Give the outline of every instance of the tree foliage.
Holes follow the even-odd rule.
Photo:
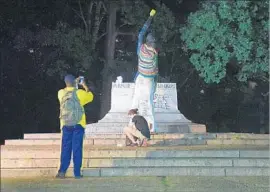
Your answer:
[[[175,17],[174,17],[172,12],[164,3],[160,4],[160,1],[155,0],[153,3],[156,6],[154,7],[157,11],[157,12],[150,27],[150,31],[155,33],[156,37],[162,46],[163,42],[164,43],[168,42],[175,34],[177,30],[176,21]],[[144,1],[138,1],[140,0],[132,1],[124,0],[126,1],[122,1],[121,8],[122,22],[133,26],[137,32],[140,30],[147,19],[149,15],[151,8],[144,3]]]
[[[66,10],[71,16],[73,13],[73,20],[68,22],[63,18],[57,21],[55,26],[50,27],[41,25],[37,25],[33,28],[21,28],[14,39],[14,46],[18,51],[22,51],[29,54],[29,50],[32,49],[31,56],[40,58],[40,64],[49,76],[58,74],[62,75],[73,69],[77,72],[83,73],[88,71],[93,64],[101,63],[104,59],[104,50],[99,49],[103,46],[99,46],[100,40],[104,40],[106,33],[105,29],[108,12],[108,0],[101,1],[95,0],[83,0],[69,1],[61,0],[63,5],[65,4]],[[151,26],[151,31],[154,32],[158,40],[161,51],[161,55],[165,55],[173,51],[173,49],[169,49],[168,42],[175,36],[178,29],[176,23],[175,18],[170,10],[163,4],[156,0],[154,3],[157,13]],[[118,11],[121,19],[117,24],[118,33],[123,27],[130,28],[127,32],[137,34],[149,15],[151,8],[146,5],[144,1],[117,0],[116,3],[118,7]],[[136,45],[134,45],[134,54],[136,50]],[[49,53],[45,53],[47,49],[50,49]]]
[[[70,2],[62,0],[62,3],[65,4],[70,15],[73,15],[73,20],[68,22],[64,19],[58,20],[55,26],[51,27],[39,26],[34,29],[24,28],[19,31],[14,40],[14,47],[19,51],[27,52],[31,48],[33,57],[40,57],[41,62],[40,64],[49,76],[61,74],[61,76],[70,71],[74,73],[85,73],[91,67],[93,63],[97,62],[99,58],[98,55],[99,51],[97,44],[100,39],[100,35],[104,33],[104,28],[100,26],[104,24],[104,20],[106,13],[106,8],[103,1],[81,1],[79,0]],[[50,49],[49,53],[45,54],[47,49]]]
[[[259,79],[268,80],[269,71],[268,68],[269,63],[268,44],[268,25],[269,21],[268,14],[268,1],[238,1],[204,1],[200,10],[190,14],[186,25],[180,29],[181,34],[181,38],[184,42],[184,48],[190,55],[190,60],[197,70],[207,83],[219,83],[226,75],[226,71],[228,67],[232,67],[236,69],[235,77],[240,81],[246,81],[249,79]]]

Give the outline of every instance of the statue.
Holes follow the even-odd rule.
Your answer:
[[[152,33],[148,33],[145,44],[143,41],[144,36],[147,31],[156,12],[155,10],[151,10],[150,15],[143,27],[139,33],[138,38],[137,50],[138,60],[138,71],[135,78],[135,89],[132,104],[132,109],[139,108],[139,113],[147,119],[149,126],[151,132],[155,132],[156,128],[154,109],[154,95],[156,88],[157,83],[158,67],[158,53],[156,49],[156,39]],[[144,105],[143,107],[140,105]]]

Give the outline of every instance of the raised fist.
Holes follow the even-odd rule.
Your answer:
[[[152,9],[150,13],[150,16],[154,16],[156,14],[156,10]]]

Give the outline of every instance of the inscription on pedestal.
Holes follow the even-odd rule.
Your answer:
[[[155,112],[160,112],[164,113],[177,112],[178,110],[177,96],[176,85],[175,83],[158,83],[157,86],[156,91],[154,95],[154,107]],[[112,84],[111,107],[111,112],[126,112],[131,108],[132,100],[134,92],[134,87],[135,87],[134,83],[122,83],[118,84],[114,83]],[[140,108],[145,108],[147,104],[147,101],[141,100],[140,104]]]

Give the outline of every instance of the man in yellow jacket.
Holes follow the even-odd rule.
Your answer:
[[[84,105],[93,101],[93,93],[89,89],[84,80],[80,82],[79,78],[75,79],[74,75],[66,75],[65,80],[66,88],[62,89],[58,91],[58,97],[60,104],[60,125],[62,134],[61,151],[60,163],[60,167],[56,176],[58,178],[64,178],[67,170],[70,164],[71,156],[73,152],[74,176],[78,179],[82,177],[81,172],[83,148],[83,140],[85,131],[86,121],[86,116],[84,110]],[[80,84],[84,89],[77,89],[76,85]]]

